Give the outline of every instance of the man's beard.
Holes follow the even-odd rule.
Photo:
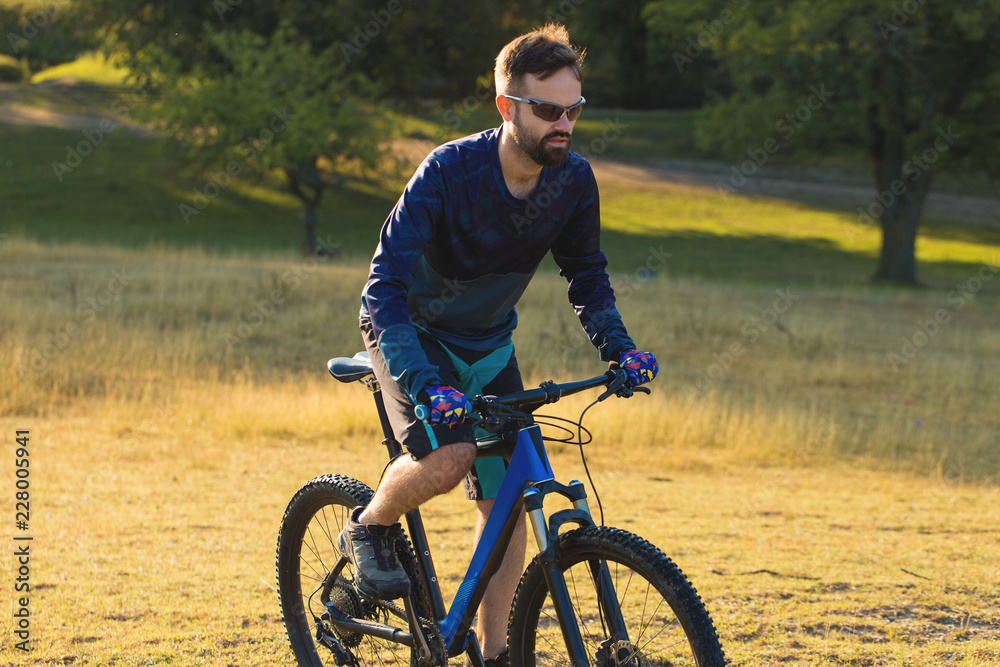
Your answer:
[[[560,131],[553,131],[544,136],[537,138],[531,136],[528,132],[519,122],[516,112],[512,118],[514,129],[512,137],[515,143],[521,151],[537,164],[543,167],[553,167],[561,165],[567,157],[570,149],[571,134]],[[548,140],[556,137],[563,137],[568,141],[565,147],[554,147],[548,144]]]

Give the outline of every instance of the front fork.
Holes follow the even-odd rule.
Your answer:
[[[545,579],[573,667],[587,667],[590,663],[560,564],[559,531],[563,524],[571,522],[584,526],[595,526],[589,510],[584,484],[574,479],[568,486],[554,481],[547,481],[525,490],[523,496],[528,519],[539,550]],[[606,561],[596,559],[589,562],[590,570],[597,593],[603,619],[603,623],[616,641],[628,641],[627,632]],[[543,511],[544,496],[551,492],[559,493],[571,501],[573,508],[555,512],[547,521]]]

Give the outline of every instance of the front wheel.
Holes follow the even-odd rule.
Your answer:
[[[626,531],[602,526],[588,526],[561,535],[559,567],[563,574],[590,665],[601,667],[643,667],[655,665],[677,667],[722,667],[726,662],[714,626],[696,591],[676,565],[652,544]],[[540,557],[536,557],[528,567],[519,584],[510,616],[508,643],[511,665],[529,667],[581,667],[572,665],[546,583]],[[606,565],[614,595],[602,601],[598,593],[602,563]],[[615,602],[620,610],[625,632],[612,631]]]

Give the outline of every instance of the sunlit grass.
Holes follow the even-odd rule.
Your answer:
[[[890,294],[864,288],[791,288],[799,300],[753,342],[740,331],[774,304],[774,288],[654,278],[619,302],[635,338],[658,355],[662,369],[650,395],[599,404],[585,422],[596,438],[585,450],[607,521],[649,538],[690,575],[714,617],[727,652],[738,664],[764,667],[779,662],[832,665],[906,664],[918,667],[989,665],[1000,659],[1000,621],[993,598],[1000,461],[996,447],[1000,337],[995,330],[996,299],[974,298],[897,374],[887,367],[885,356],[940,304],[940,292]],[[386,460],[369,392],[359,385],[340,385],[326,374],[325,359],[360,350],[356,299],[367,270],[364,261],[316,264],[289,255],[39,243],[12,236],[0,243],[0,422],[5,433],[30,428],[32,453],[34,653],[12,657],[6,644],[0,658],[18,663],[272,665],[290,660],[273,588],[273,544],[283,507],[299,485],[322,472],[348,473],[374,486]],[[593,375],[604,369],[567,308],[563,279],[542,272],[524,297],[516,346],[528,384]],[[454,593],[471,545],[471,507],[456,493],[429,503],[425,517],[445,595]],[[559,480],[586,479],[576,447],[555,443],[549,448]],[[575,418],[594,396],[575,396],[544,412]],[[744,343],[744,354],[724,360],[733,342]]]
[[[706,277],[726,275],[751,278],[765,274],[774,277],[782,274],[788,279],[858,281],[872,275],[881,244],[881,232],[876,226],[859,224],[856,215],[769,197],[719,195],[712,187],[681,187],[665,189],[616,187],[604,189],[602,226],[608,231],[645,240],[663,239],[668,251],[673,240],[679,249],[666,268],[684,274],[696,272]],[[920,277],[940,282],[947,274],[970,277],[985,261],[1000,257],[1000,231],[988,228],[975,230],[974,238],[938,233],[948,225],[930,220],[919,232],[916,251]],[[709,239],[726,241],[714,255]],[[968,269],[955,271],[957,264],[968,264]],[[634,256],[642,247],[632,243]]]
[[[899,293],[860,287],[833,289],[789,283],[786,287],[719,285],[659,277],[630,283],[615,276],[621,309],[639,346],[655,351],[665,371],[656,396],[605,408],[592,418],[613,423],[643,401],[655,406],[643,419],[612,430],[616,444],[666,442],[686,452],[715,452],[755,463],[851,461],[926,474],[998,480],[1000,457],[993,446],[999,425],[990,400],[998,392],[1000,337],[994,326],[996,295],[967,292],[959,305],[943,290]],[[80,245],[47,246],[12,236],[1,245],[4,337],[0,352],[7,377],[0,390],[7,413],[46,416],[93,399],[130,401],[185,379],[211,390],[242,378],[255,386],[286,378],[288,373],[321,374],[326,357],[352,354],[361,348],[356,325],[358,298],[368,265],[363,260],[329,264],[287,255],[225,253],[159,247],[146,250]],[[565,282],[543,271],[523,298],[517,341],[521,363],[533,381],[599,372],[600,364],[565,302]],[[928,340],[923,332],[941,311],[947,316]],[[911,360],[906,341],[918,342]]]
[[[33,75],[31,79],[31,83],[39,83],[50,80],[71,78],[83,82],[110,86],[123,84],[128,74],[128,70],[118,67],[103,55],[98,53],[89,53],[80,56],[74,61],[50,67]]]

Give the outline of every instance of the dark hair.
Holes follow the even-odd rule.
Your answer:
[[[568,31],[560,24],[548,24],[540,28],[514,39],[501,50],[496,59],[495,72],[495,83],[498,94],[508,93],[515,94],[519,92],[525,75],[532,74],[541,79],[545,79],[565,67],[571,67],[578,80],[583,81],[582,63],[585,55],[585,51],[578,51],[570,45]]]

